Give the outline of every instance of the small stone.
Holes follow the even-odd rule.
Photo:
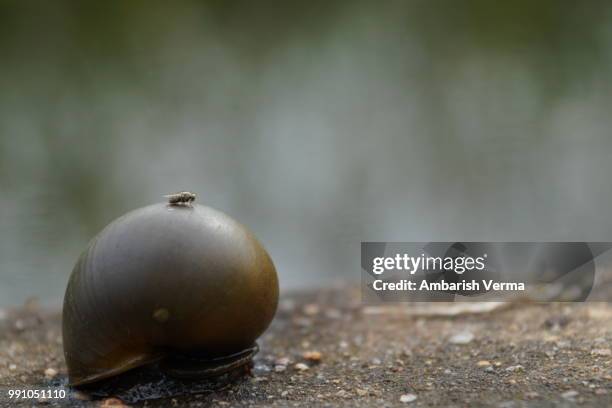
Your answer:
[[[10,371],[15,371],[17,369],[17,365],[15,364],[10,364],[8,367]]]
[[[21,319],[17,319],[14,324],[15,329],[19,331],[23,331],[26,327],[26,323]]]
[[[53,379],[58,373],[58,371],[53,368],[47,368],[44,372],[46,378],[49,379]]]
[[[605,349],[595,349],[591,351],[591,355],[604,356],[611,356],[612,354],[612,350],[608,348],[603,348]]]
[[[305,371],[309,369],[309,366],[303,363],[298,363],[293,367],[299,371]]]
[[[92,397],[89,395],[81,391],[75,391],[72,393],[72,397],[75,399],[83,401],[88,401],[92,400]]]
[[[383,362],[378,358],[373,358],[371,361],[372,364],[375,365],[379,365]]]
[[[303,354],[303,358],[306,360],[314,362],[320,362],[322,358],[322,353],[318,351],[308,351],[304,353]]]
[[[594,390],[594,393],[597,395],[605,395],[609,392],[605,389],[601,388],[598,388]]]
[[[297,317],[293,319],[293,323],[298,326],[301,327],[310,327],[312,324],[312,320],[309,318]]]
[[[561,316],[554,316],[547,319],[544,323],[544,327],[549,328],[547,329],[557,330],[557,331],[563,328],[569,324],[571,319],[567,316],[563,315]]]
[[[414,394],[404,394],[400,396],[400,402],[405,403],[409,403],[414,402],[417,398],[418,397]]]
[[[569,390],[569,391],[562,393],[561,396],[562,398],[570,400],[575,398],[575,397],[579,395],[579,394],[577,391],[573,390]]]
[[[108,408],[126,408],[130,406],[124,404],[120,399],[116,398],[108,398],[106,399],[101,401],[99,406],[101,407]]]
[[[265,364],[261,363],[257,363],[254,367],[254,371],[258,373],[263,373],[268,372],[271,370],[269,366]]]
[[[484,369],[487,372],[491,373],[495,372],[494,368],[491,366],[489,366]]]
[[[338,319],[342,317],[342,315],[340,311],[336,309],[329,309],[325,311],[325,316],[329,319]]]
[[[517,372],[524,371],[524,367],[521,365],[513,365],[515,366],[510,366],[505,369],[506,371],[511,372]]]
[[[281,393],[281,397],[286,397],[289,393],[290,392],[286,390]]]
[[[362,397],[368,394],[367,390],[362,389],[360,388],[356,388],[355,391],[356,392],[358,396],[362,396]]]
[[[491,363],[489,361],[485,360],[481,360],[477,362],[477,366],[480,367],[486,367],[491,366]]]
[[[277,358],[274,363],[276,364],[274,365],[282,365],[286,366],[290,364],[290,359],[286,357],[280,357],[282,358]]]
[[[526,399],[530,400],[539,398],[539,394],[536,392],[529,392],[525,393],[525,399]]]
[[[313,316],[318,314],[320,309],[319,310],[319,306],[316,304],[306,304],[303,309],[303,313],[309,316]]]
[[[274,370],[276,372],[284,372],[287,368],[287,366],[283,365],[275,365]]]
[[[336,396],[343,398],[350,398],[350,393],[345,390],[341,390],[336,393]]]
[[[280,311],[288,313],[293,312],[295,309],[295,301],[289,299],[285,299],[280,301],[279,306],[278,306]]]
[[[458,333],[450,337],[449,342],[453,344],[456,344],[461,345],[470,343],[474,338],[474,334],[468,331],[464,331],[459,333]]]

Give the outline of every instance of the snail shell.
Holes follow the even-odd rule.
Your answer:
[[[63,345],[71,385],[83,385],[113,376],[139,366],[164,359],[176,354],[193,352],[215,361],[252,349],[255,341],[269,325],[275,313],[278,300],[278,282],[274,265],[264,248],[247,229],[223,213],[201,205],[183,206],[155,204],[131,212],[114,221],[95,237],[76,263],[66,290],[63,311]]]

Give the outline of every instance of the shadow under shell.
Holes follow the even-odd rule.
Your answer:
[[[250,374],[253,367],[253,356],[260,350],[256,343],[253,346],[230,356],[212,359],[193,354],[179,354],[151,364],[136,368],[113,377],[95,383],[74,387],[94,398],[116,397],[127,403],[135,403],[141,401],[175,397],[183,395],[204,394],[221,390],[244,379]]]

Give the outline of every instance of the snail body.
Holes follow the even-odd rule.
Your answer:
[[[278,303],[278,282],[274,265],[264,248],[246,228],[223,213],[201,205],[183,206],[155,204],[131,212],[114,221],[95,237],[76,263],[65,294],[63,313],[63,336],[64,352],[71,385],[84,385],[108,378],[142,365],[158,362],[181,374],[183,356],[196,355],[203,361],[203,374],[219,372],[248,362],[256,350],[255,341],[265,330],[273,318]],[[199,372],[191,366],[186,372]]]

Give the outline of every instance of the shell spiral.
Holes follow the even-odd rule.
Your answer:
[[[223,213],[201,205],[179,206],[156,204],[133,211],[115,220],[94,238],[76,263],[65,293],[63,312],[63,342],[70,383],[76,385],[91,383],[163,358],[171,353],[196,351],[212,357],[221,357],[248,348],[267,328],[275,313],[278,300],[278,280],[272,260],[259,242],[246,228]]]

